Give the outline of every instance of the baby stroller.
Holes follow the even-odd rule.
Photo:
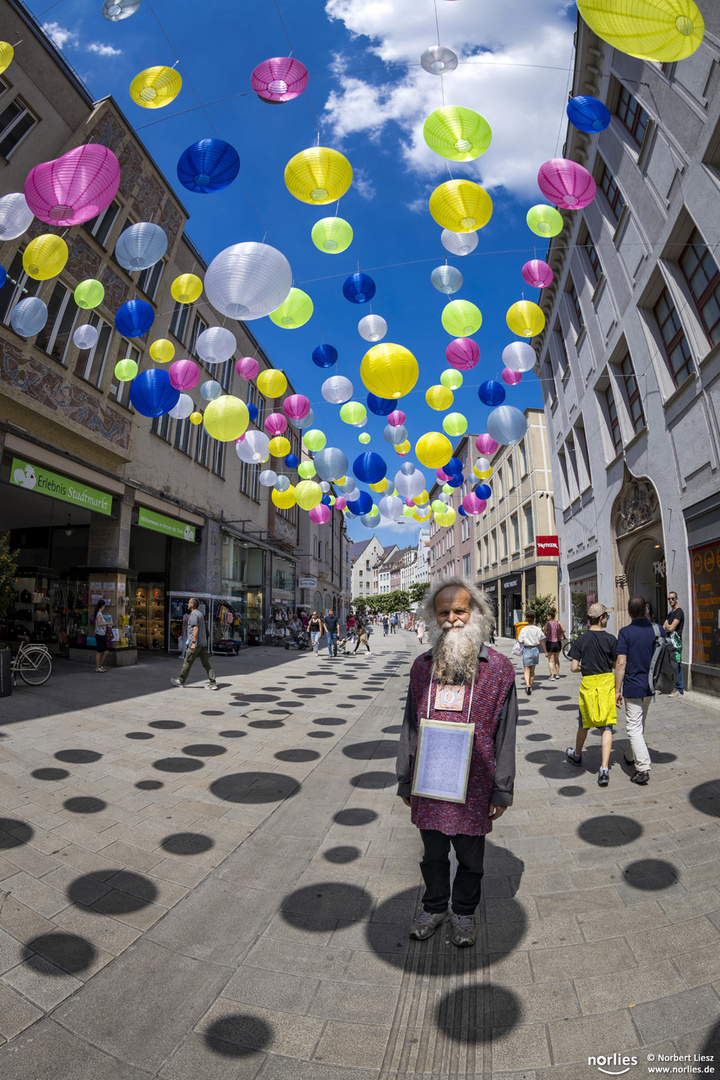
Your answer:
[[[285,649],[295,648],[299,651],[304,651],[309,647],[310,643],[309,635],[304,629],[294,632],[291,628],[290,633],[290,638],[285,640]]]

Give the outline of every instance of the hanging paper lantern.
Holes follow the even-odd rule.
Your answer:
[[[280,413],[271,413],[266,418],[264,424],[265,429],[271,437],[282,435],[287,430],[288,422],[285,416]]]
[[[318,429],[310,429],[304,433],[302,441],[307,450],[311,452],[316,453],[324,448],[326,444],[326,437],[324,433]]]
[[[428,146],[436,153],[444,158],[455,161],[475,160],[488,149],[492,140],[492,130],[486,119],[476,112],[468,108],[460,106],[445,106],[432,112],[425,121],[423,129],[423,136]]]
[[[299,457],[293,453],[287,455],[284,462],[286,466],[291,469],[296,469],[299,465]]]
[[[172,360],[175,354],[175,349],[173,344],[167,339],[158,339],[150,345],[149,353],[152,359],[158,363],[167,363]]]
[[[528,212],[526,218],[528,226],[534,234],[544,237],[551,237],[561,234],[563,227],[563,220],[561,214],[553,207],[543,204],[534,205]]]
[[[287,164],[284,176],[286,185],[293,196],[304,203],[319,205],[335,202],[347,192],[352,181],[352,168],[346,157],[335,150],[323,147],[311,147],[295,155]]]
[[[19,302],[13,309],[11,315],[11,327],[20,337],[29,338],[40,332],[46,324],[48,316],[48,310],[46,305],[39,297],[27,297]]]
[[[387,496],[380,500],[378,507],[379,513],[384,517],[393,520],[401,514],[402,510],[402,500],[395,496]]]
[[[477,306],[469,301],[461,300],[455,300],[448,303],[443,310],[442,317],[442,325],[447,332],[455,337],[467,336],[476,332],[482,324],[482,314]]]
[[[257,360],[251,357],[241,357],[236,364],[236,372],[239,377],[247,381],[255,379],[259,372],[259,364]]]
[[[322,490],[319,484],[311,480],[304,480],[295,485],[295,497],[297,504],[303,510],[308,511],[321,504],[323,495]]]
[[[419,368],[415,356],[400,344],[384,343],[373,346],[364,356],[360,368],[361,379],[368,390],[380,397],[391,399],[398,399],[411,391],[416,384],[419,374]]]
[[[141,107],[154,109],[163,108],[172,102],[178,95],[182,87],[182,78],[179,72],[173,68],[165,66],[155,66],[141,71],[131,82],[129,92],[133,101]]]
[[[385,335],[388,329],[386,320],[379,315],[371,314],[361,319],[358,324],[358,330],[362,338],[371,342],[376,342],[381,340]]]
[[[511,406],[503,405],[489,413],[487,421],[488,432],[492,438],[502,445],[514,445],[520,442],[527,432],[527,419],[520,410]]]
[[[133,299],[122,304],[118,309],[115,316],[115,326],[119,333],[128,338],[142,337],[151,327],[154,321],[154,309],[148,302],[137,299]]]
[[[380,416],[386,416],[394,410],[395,401],[392,399],[385,399],[373,394],[367,394],[367,408],[374,414]]]
[[[308,460],[300,463],[298,467],[298,474],[304,479],[309,479],[316,475],[316,469],[313,461]]]
[[[291,482],[289,478],[285,475],[279,475],[276,479],[274,486],[276,491],[283,492],[289,490],[291,486]]]
[[[368,432],[363,432],[358,436],[358,440],[361,444],[366,445],[371,442],[371,436]]]
[[[14,47],[7,42],[0,42],[0,73],[6,70],[12,61],[14,56]]]
[[[484,483],[478,485],[475,490],[475,494],[480,500],[486,501],[492,496],[492,490],[490,485]]]
[[[75,148],[55,160],[41,163],[30,170],[24,185],[25,196],[29,210],[42,221],[57,226],[69,226],[90,220],[111,204],[118,190],[120,178],[119,162],[112,150],[94,143],[88,143]]]
[[[445,474],[450,478],[462,476],[463,470],[463,464],[461,460],[451,456],[447,461],[443,467]]]
[[[522,372],[516,371],[506,368],[504,368],[501,374],[502,379],[507,385],[512,386],[519,384],[522,380]]]
[[[381,520],[376,507],[374,507],[368,514],[361,517],[361,521],[364,526],[369,529],[377,528],[380,524]]]
[[[474,232],[485,226],[492,216],[493,205],[490,197],[484,189],[472,181],[462,179],[447,181],[436,188],[429,199],[429,209],[432,217],[440,226],[457,233]]]
[[[415,446],[415,454],[419,462],[426,467],[435,469],[443,466],[452,457],[452,446],[448,438],[440,432],[429,432],[420,437]]]
[[[407,439],[408,434],[407,429],[404,425],[394,426],[387,425],[384,430],[384,437],[387,442],[392,445],[397,446],[405,442]]]
[[[326,217],[316,222],[311,232],[311,238],[314,245],[322,252],[333,254],[338,254],[346,250],[353,241],[353,230],[349,222],[339,217]]]
[[[258,416],[258,407],[251,402],[246,402],[248,410],[249,416],[251,422],[255,422]]]
[[[203,420],[205,429],[211,437],[221,442],[227,442],[235,440],[246,431],[249,421],[249,417],[246,405],[241,399],[232,395],[227,394],[210,401],[205,410]]]
[[[502,355],[502,361],[508,369],[519,372],[530,371],[534,366],[537,359],[535,351],[532,346],[524,342],[514,342],[504,348]]]
[[[281,509],[288,509],[295,505],[295,492],[294,488],[291,484],[287,489],[280,491],[274,488],[271,493],[271,498],[274,505]]]
[[[457,411],[446,415],[443,420],[442,426],[445,433],[452,438],[456,438],[462,436],[467,431],[468,425],[467,417]]]
[[[137,362],[130,358],[126,358],[117,362],[114,369],[114,375],[117,380],[121,382],[131,381],[138,374],[138,367]]]
[[[183,359],[172,362],[168,370],[168,374],[171,382],[174,387],[183,392],[193,388],[198,384],[201,378],[201,370],[198,364],[189,359]]]
[[[463,277],[460,271],[455,267],[447,265],[443,265],[435,268],[431,274],[431,282],[435,289],[444,294],[450,295],[458,291],[462,287],[463,281]]]
[[[426,402],[431,409],[438,411],[444,411],[453,405],[454,397],[453,392],[442,385],[435,385],[428,388],[425,395]]]
[[[372,452],[367,452],[358,456],[353,463],[353,471],[356,478],[363,483],[376,483],[385,478],[387,471],[387,466],[384,460],[379,454]]]
[[[340,411],[340,419],[347,424],[359,424],[366,418],[367,412],[366,407],[359,402],[355,401],[348,401],[341,406]]]
[[[431,509],[434,513],[438,514],[443,514],[447,509],[447,504],[443,501],[439,499],[435,499],[431,504]]]
[[[287,378],[281,370],[271,369],[262,370],[257,377],[256,382],[258,391],[267,398],[274,399],[282,396],[287,391]]]
[[[267,469],[260,472],[259,479],[260,484],[265,487],[272,488],[276,482],[278,478],[277,474],[272,470]]]
[[[578,11],[588,25],[598,36],[620,52],[648,61],[667,63],[678,61],[692,55],[702,42],[704,34],[704,20],[696,4],[691,0],[603,0],[602,4],[594,0],[578,0]]]
[[[527,262],[522,269],[522,277],[531,287],[541,289],[546,288],[552,283],[554,275],[552,269],[545,261],[535,259]]]
[[[215,400],[222,395],[223,389],[219,382],[212,380],[208,380],[200,386],[200,393],[204,400],[211,401]]]
[[[468,255],[474,251],[478,244],[478,237],[477,232],[464,233],[456,232],[450,229],[443,229],[441,236],[441,243],[448,251],[455,255],[462,256]]]
[[[211,262],[205,274],[205,289],[208,300],[217,311],[230,318],[241,320],[254,320],[268,315],[279,307],[287,297],[292,286],[292,272],[289,262],[282,253],[269,245],[251,242],[232,245],[220,252]]]
[[[294,394],[286,398],[282,405],[283,411],[289,420],[300,420],[307,416],[311,407],[308,398],[303,395],[298,394]]]
[[[373,505],[371,496],[366,491],[358,491],[356,500],[348,501],[348,509],[357,516],[361,516],[367,514],[371,509]]]
[[[300,327],[307,323],[311,317],[314,309],[312,300],[308,294],[297,288],[292,288],[282,304],[269,315],[272,322],[283,329],[292,329]]]
[[[0,197],[0,242],[16,238],[23,234],[31,225],[34,215],[28,205],[24,193],[13,192]]]
[[[82,351],[91,349],[96,345],[99,335],[97,328],[88,324],[77,327],[73,334],[73,342],[78,349]]]
[[[446,358],[451,367],[463,371],[469,370],[476,366],[480,359],[480,349],[476,342],[469,338],[459,337],[452,341],[446,348]]]
[[[405,441],[395,446],[395,452],[400,456],[406,456],[410,452],[411,446],[410,442],[406,439]]]
[[[136,411],[147,417],[156,417],[169,412],[178,402],[181,392],[171,384],[168,373],[161,369],[152,368],[141,373],[131,382],[129,396],[130,402]]]
[[[348,301],[355,304],[361,304],[371,301],[375,294],[376,288],[375,283],[370,276],[362,272],[357,272],[348,276],[343,285],[343,294]]]
[[[312,428],[315,421],[314,412],[312,408],[302,420],[292,420],[290,421],[293,426],[300,429]]]
[[[569,102],[566,108],[567,115],[570,123],[579,130],[589,133],[598,133],[604,130],[610,125],[611,113],[605,104],[594,96],[574,96]]]
[[[219,138],[207,138],[194,143],[183,152],[177,164],[177,173],[179,181],[187,190],[197,193],[210,193],[226,188],[239,175],[240,163],[238,153],[232,145]]]
[[[79,284],[75,289],[74,294],[74,299],[77,306],[87,310],[95,308],[103,301],[105,291],[101,282],[94,279],[87,279]]]
[[[334,366],[338,358],[338,351],[332,346],[327,344],[323,344],[316,347],[313,351],[312,358],[315,365],[321,368],[328,368]]]
[[[506,322],[512,332],[524,337],[532,337],[541,333],[545,325],[545,316],[540,307],[532,302],[523,300],[515,303],[509,309],[506,316]]]
[[[457,516],[456,511],[451,507],[447,507],[445,513],[434,517],[437,524],[443,527],[449,527],[453,525]]]
[[[309,517],[315,524],[325,524],[330,520],[331,514],[331,510],[329,506],[321,504],[309,510]],[[337,499],[336,506],[338,501]]]
[[[276,436],[270,440],[269,447],[269,451],[272,456],[278,458],[284,458],[291,452],[291,445],[288,439],[283,436]]]
[[[373,491],[380,493],[386,491],[390,487],[388,479],[384,478],[376,483],[370,483],[369,486]]]
[[[140,0],[106,0],[100,12],[106,20],[114,22],[121,21],[133,15],[140,8]]]
[[[398,427],[404,425],[406,420],[406,414],[401,410],[395,410],[389,414],[387,420],[388,424],[392,427]]]
[[[357,490],[355,482],[352,478],[340,477],[335,482],[336,487],[341,493],[349,498],[355,498]]]
[[[479,434],[476,439],[476,447],[479,453],[485,455],[493,455],[498,449],[500,444],[494,440],[495,439],[488,434]]]
[[[538,174],[538,184],[543,195],[553,204],[571,209],[580,209],[586,207],[594,200],[596,193],[596,184],[591,174],[581,165],[569,159],[560,158],[547,161],[540,167]]]
[[[191,424],[195,426],[199,426],[202,422],[203,418],[203,413],[196,411],[190,414],[189,420]]]
[[[444,46],[437,45],[428,47],[421,55],[420,60],[422,68],[428,73],[440,76],[447,74],[457,68],[458,64],[458,56],[450,49]]]
[[[506,396],[506,392],[502,384],[492,380],[481,383],[478,389],[478,396],[481,402],[486,405],[492,407],[502,404]]]
[[[343,376],[332,376],[324,381],[321,388],[322,397],[331,404],[343,404],[351,399],[353,392],[353,386],[350,380]]]
[[[177,403],[169,412],[168,414],[172,419],[181,420],[187,419],[193,413],[194,405],[192,398],[188,394],[181,393]]]
[[[233,333],[228,329],[216,325],[205,330],[198,336],[195,346],[196,353],[206,364],[210,365],[222,363],[231,358],[237,347],[237,342]]]
[[[68,257],[68,248],[66,242],[59,236],[52,234],[43,234],[30,242],[25,249],[22,260],[23,268],[28,276],[36,280],[48,280],[58,275],[65,267]]]
[[[449,368],[442,372],[440,378],[441,385],[449,390],[454,391],[460,388],[463,384],[463,376],[457,369]]]
[[[151,267],[163,257],[167,250],[168,240],[167,236],[161,227],[150,222],[140,222],[125,229],[119,238],[115,250],[115,257],[119,264],[129,271],[141,270]]]
[[[291,57],[275,57],[264,61],[255,68],[251,76],[251,87],[262,101],[276,104],[288,102],[300,96],[306,88],[309,78],[307,68],[298,60]]]
[[[171,295],[176,302],[183,304],[188,304],[192,303],[200,297],[203,288],[201,279],[197,276],[193,274],[184,274],[179,276],[172,282],[171,289]]]

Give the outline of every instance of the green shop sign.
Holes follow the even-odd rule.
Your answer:
[[[179,520],[139,507],[138,525],[170,536],[191,542],[195,542],[196,531],[195,527]]]
[[[112,510],[112,495],[84,484],[65,476],[51,472],[19,459],[14,458],[12,462],[10,481],[13,485],[30,490],[109,516]]]

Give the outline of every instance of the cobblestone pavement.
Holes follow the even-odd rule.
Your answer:
[[[549,682],[542,664],[535,694],[521,697],[516,800],[488,842],[481,938],[472,950],[454,949],[445,925],[426,943],[409,942],[406,931],[419,897],[418,836],[394,790],[394,755],[410,663],[419,650],[411,634],[384,637],[372,636],[373,653],[338,659],[261,648],[215,663],[221,692],[209,694],[198,681],[181,691],[168,685],[178,660],[154,657],[95,679],[93,670],[61,662],[44,688],[20,687],[0,704],[0,1074],[4,1080],[411,1080],[493,1077],[499,1080],[583,1080],[608,1074],[644,1078],[662,1055],[691,1056],[664,1066],[704,1069],[692,1056],[717,1053],[720,982],[720,711],[697,694],[653,704],[648,726],[654,771],[648,788],[633,786],[622,760],[626,743],[619,723],[608,789],[598,789],[599,740],[591,735],[582,768],[567,763],[563,750],[574,740],[578,676]]]

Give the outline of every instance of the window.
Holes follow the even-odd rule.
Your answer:
[[[616,114],[621,122],[626,128],[638,146],[642,145],[649,121],[648,115],[633,95],[623,86],[620,90],[620,94],[616,109]]]
[[[18,252],[14,257],[10,266],[7,271],[7,277],[0,291],[0,321],[9,326],[11,313],[18,302],[27,297],[36,295],[43,283],[29,278],[23,269],[22,252]]]
[[[484,536],[484,565],[489,567],[490,563],[490,540],[489,536]]]
[[[195,451],[195,461],[205,467],[208,467],[209,436],[204,426],[200,425],[198,428]]]
[[[0,114],[0,156],[8,158],[29,131],[37,122],[36,118],[30,113],[21,98],[17,97],[11,101]]]
[[[188,418],[176,422],[176,427],[174,444],[175,448],[186,455],[190,455],[190,446],[192,430],[193,426]]]
[[[582,330],[584,326],[584,319],[578,296],[577,290],[572,277],[568,275],[568,285],[567,290],[576,318],[579,329]],[[563,340],[563,348],[565,347]]]
[[[508,487],[508,491],[515,487],[515,477],[514,462],[511,454],[507,461],[507,469]]]
[[[259,431],[264,429],[265,409],[265,398],[259,392],[254,384],[246,383],[247,389],[247,404],[253,404],[258,410],[258,414],[254,422]],[[226,365],[230,368],[233,365]]]
[[[574,427],[575,437],[575,443],[577,450],[577,466],[581,483],[579,489],[584,490],[591,485],[590,459],[585,429],[583,420],[581,418]]]
[[[603,161],[599,178],[598,185],[605,194],[613,216],[616,222],[619,220],[625,205],[625,201],[615,179],[605,163]]]
[[[526,544],[530,545],[534,543],[535,538],[532,507],[532,504],[529,504],[524,507],[525,528],[526,538]]]
[[[36,338],[36,346],[58,362],[62,364],[65,360],[71,332],[79,311],[75,304],[72,291],[60,282],[56,282],[48,304],[48,318],[45,325]]]
[[[713,345],[720,343],[720,271],[716,262],[698,230],[694,229],[680,257],[679,261],[682,272],[689,287],[706,334]]]
[[[520,548],[520,536],[519,519],[516,513],[511,519],[512,538],[513,552],[518,552]]]
[[[131,385],[131,381],[118,381],[110,386],[109,392],[109,396],[114,399],[117,403],[129,408],[129,393]],[[141,355],[140,350],[131,344],[127,339],[120,338],[120,347],[116,356],[117,360],[127,359],[131,359],[140,366]],[[189,421],[183,421],[182,424],[189,424]]]
[[[602,266],[596,249],[589,234],[587,227],[584,227],[579,242],[580,246],[584,249],[590,266],[592,277],[596,285],[602,276],[603,272]]]
[[[563,369],[563,377],[569,370],[569,359],[566,346],[565,337],[561,324],[557,323],[554,330],[554,338],[560,359],[560,363]]]
[[[94,218],[84,223],[84,229],[92,235],[101,246],[105,248],[108,235],[118,216],[121,209],[120,205],[117,201],[113,201],[105,210]]]
[[[557,397],[557,393],[552,363],[549,352],[548,353],[545,360],[543,366],[544,382],[547,389],[547,397],[549,401],[553,401]]]
[[[259,503],[259,472],[258,467],[242,461],[241,465],[240,482],[240,492],[246,495],[255,501]]]
[[[463,574],[466,579],[470,577],[471,570],[470,563],[471,562],[470,555],[464,555],[463,558]]]
[[[221,477],[223,476],[226,444],[217,440],[213,440],[212,448],[211,463],[210,468],[213,473]]]
[[[507,526],[504,521],[500,526],[502,558],[508,557],[508,545]]]
[[[615,452],[619,453],[622,447],[622,439],[620,429],[618,416],[612,386],[609,384],[604,393],[611,438]]]
[[[156,435],[168,442],[170,441],[170,416],[166,413],[161,416],[152,418],[151,431]],[[203,433],[206,434],[206,433],[203,428]]]
[[[183,344],[187,328],[189,313],[189,306],[186,304],[181,304],[176,302],[171,319],[169,327],[169,331]]]
[[[195,314],[194,318],[189,347],[189,353],[197,359],[199,358],[196,352],[196,348],[197,340],[201,333],[207,329],[208,325],[201,316]],[[228,363],[222,367],[231,367]]]
[[[111,326],[99,317],[98,312],[93,312],[86,317],[86,324],[93,326],[98,330],[98,338],[95,344],[90,350],[80,350],[75,367],[75,374],[99,387],[102,381],[106,359],[113,330]]]
[[[630,354],[628,352],[618,367],[625,381],[625,391],[633,429],[636,434],[645,427],[645,418],[638,384],[636,379]]]
[[[498,468],[497,472],[495,475],[495,481],[493,485],[495,495],[498,499],[503,497],[503,472],[502,468]]]
[[[523,440],[519,445],[519,450],[521,469],[521,477],[527,476],[528,471],[527,455],[525,441]]]
[[[143,291],[149,300],[154,300],[157,293],[160,280],[164,267],[164,261],[161,259],[152,266],[141,271],[137,283],[139,289]]]
[[[693,371],[694,367],[684,330],[673,301],[667,288],[664,288],[653,309],[661,336],[670,371],[676,387],[681,387]]]

